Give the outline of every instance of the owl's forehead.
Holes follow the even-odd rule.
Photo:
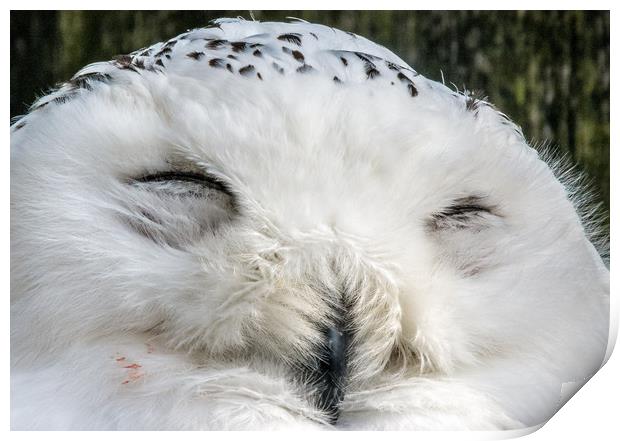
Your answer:
[[[371,223],[370,218],[382,223],[387,216],[393,219],[403,218],[393,215],[394,211],[413,211],[432,200],[449,200],[467,194],[488,194],[503,180],[512,180],[511,173],[519,174],[529,163],[522,160],[523,144],[512,130],[500,130],[497,134],[484,128],[484,110],[477,116],[450,96],[439,101],[433,94],[420,93],[415,99],[390,86],[376,87],[368,83],[340,85],[319,77],[291,77],[272,84],[268,82],[237,82],[229,77],[226,87],[189,87],[183,91],[184,102],[168,115],[167,125],[162,128],[161,158],[187,158],[233,182],[232,187],[240,189],[245,196],[260,203],[266,210],[298,226],[318,224],[336,213],[348,213],[347,219],[333,220],[337,225],[360,217],[369,210],[372,214],[367,220],[348,227],[351,229]],[[137,168],[152,151],[146,146]],[[153,172],[163,163],[152,167]]]
[[[211,27],[192,30],[170,39],[116,58],[112,61],[91,64],[82,69],[70,80],[48,95],[40,99],[32,106],[31,111],[39,110],[49,105],[53,106],[65,104],[96,88],[99,83],[116,84],[131,81],[152,82],[155,76],[164,76],[188,79],[211,84],[225,81],[223,73],[237,80],[276,81],[293,76],[310,76],[321,77],[337,83],[355,84],[369,82],[376,87],[388,85],[414,99],[423,90],[433,93],[450,94],[458,98],[464,98],[440,84],[428,80],[419,74],[391,51],[363,37],[329,27],[300,21],[289,23],[264,23],[239,19],[220,19]]]
[[[199,97],[205,89],[224,91],[234,100],[240,97],[234,92],[241,86],[255,96],[271,94],[273,88],[289,87],[292,94],[300,89],[312,90],[319,80],[343,87],[361,86],[362,93],[372,94],[375,99],[373,107],[386,95],[398,94],[411,101],[405,108],[424,101],[447,102],[477,115],[482,107],[491,107],[486,102],[448,88],[419,74],[391,51],[363,37],[326,26],[299,21],[288,23],[264,23],[239,19],[219,19],[211,27],[192,30],[170,39],[116,58],[112,61],[91,64],[82,69],[70,80],[48,95],[41,98],[30,108],[30,113],[13,124],[13,130],[18,130],[31,121],[31,114],[44,114],[86,99],[90,95],[102,95],[101,89],[112,88],[126,94],[146,89],[152,96],[153,105],[172,108],[188,98]],[[517,128],[506,119],[499,122],[518,132]],[[388,112],[396,116],[404,109],[399,106]],[[213,99],[204,95],[204,105],[213,105]],[[227,100],[226,94],[218,93],[218,99]],[[304,107],[304,101],[299,101],[296,106]]]

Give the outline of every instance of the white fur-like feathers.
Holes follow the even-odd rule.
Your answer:
[[[453,91],[418,74],[395,54],[359,36],[307,22],[264,23],[227,19],[109,62],[89,65],[63,86],[39,101],[11,127],[11,330],[12,428],[17,429],[513,429],[544,423],[570,397],[561,395],[563,383],[583,384],[601,366],[607,345],[609,274],[569,196],[580,193],[557,180],[551,169],[524,140],[519,128],[490,104]]]

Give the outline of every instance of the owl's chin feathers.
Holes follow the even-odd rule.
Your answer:
[[[161,346],[149,335],[117,336],[90,342],[87,346],[76,346],[55,358],[54,362],[34,373],[21,372],[13,375],[13,393],[12,414],[12,428],[36,430],[130,430],[138,427],[144,430],[233,430],[241,428],[249,430],[300,429],[325,430],[334,428],[329,413],[320,410],[286,379],[286,371],[277,367],[257,366],[252,363],[231,364],[220,361],[206,361],[175,353]],[[520,428],[522,424],[506,415],[500,406],[486,395],[457,380],[445,378],[396,379],[386,376],[369,389],[348,394],[341,404],[341,415],[335,428],[367,430],[492,430]],[[60,411],[49,412],[52,407]]]

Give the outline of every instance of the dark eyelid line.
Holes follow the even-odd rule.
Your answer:
[[[483,212],[492,213],[491,208],[480,205],[474,204],[456,204],[445,208],[438,213],[442,215],[447,216],[462,214],[466,213]]]
[[[484,197],[478,196],[468,196],[470,197],[456,198],[451,205],[444,208],[438,213],[446,216],[462,214],[466,213],[483,212],[494,214],[494,209],[495,207],[483,204]]]
[[[222,192],[232,196],[232,192],[224,182],[214,176],[192,172],[167,171],[144,175],[137,178],[131,178],[130,183],[144,183],[155,182],[178,181],[197,183]]]

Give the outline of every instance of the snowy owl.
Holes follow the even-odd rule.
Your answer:
[[[52,93],[39,99],[11,128],[11,392],[13,429],[516,429],[542,424],[602,365],[607,345],[609,274],[575,205],[573,191],[524,139],[520,129],[492,105],[425,78],[389,50],[351,33],[305,22],[272,23],[221,18],[208,28],[196,29],[109,62],[90,64]]]

